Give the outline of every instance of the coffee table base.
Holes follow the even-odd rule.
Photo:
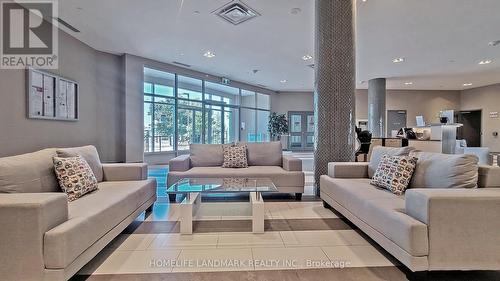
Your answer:
[[[186,198],[181,202],[180,207],[180,234],[193,234],[193,218],[198,211],[201,204],[201,197],[200,193],[187,193]],[[264,215],[265,211],[264,206],[264,202],[260,192],[250,192],[250,202],[252,209],[252,233],[264,233]]]

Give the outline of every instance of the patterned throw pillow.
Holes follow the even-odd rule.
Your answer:
[[[417,163],[417,158],[410,156],[393,156],[383,155],[382,158],[370,183],[373,185],[386,189],[397,195],[403,195],[409,184]]]
[[[247,156],[247,146],[245,145],[224,145],[223,148],[223,157],[224,161],[222,167],[225,168],[244,168],[248,167]]]
[[[98,189],[98,183],[96,178],[89,165],[84,158],[80,156],[63,158],[59,157],[53,157],[53,161],[56,175],[58,179],[60,187],[68,195],[68,201],[73,201],[79,198],[85,194]]]

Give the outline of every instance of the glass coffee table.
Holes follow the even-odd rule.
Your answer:
[[[252,229],[253,233],[264,233],[264,202],[261,193],[277,192],[278,190],[272,181],[266,178],[185,178],[170,186],[167,190],[167,194],[185,194],[186,196],[180,205],[180,215],[179,217],[181,234],[192,234],[193,230],[193,218],[201,205],[201,194],[214,193],[220,194],[229,193],[249,193],[252,215]]]

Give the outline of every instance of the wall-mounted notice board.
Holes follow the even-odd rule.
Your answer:
[[[45,71],[31,69],[27,69],[27,112],[28,118],[52,120],[73,121],[78,121],[78,104],[79,88],[76,82]]]

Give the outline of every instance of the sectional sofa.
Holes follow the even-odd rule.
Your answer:
[[[246,143],[247,147],[248,168],[222,168],[223,160],[223,154],[222,145],[212,144],[190,144],[190,155],[181,155],[169,161],[169,172],[167,178],[167,185],[170,186],[183,178],[217,178],[236,177],[259,178],[270,178],[276,186],[280,193],[295,193],[296,199],[301,200],[302,193],[304,192],[305,176],[302,170],[302,161],[289,155],[283,155],[281,142],[267,142],[263,143]],[[170,201],[175,200],[175,195],[170,195]]]
[[[95,256],[133,221],[139,214],[152,206],[156,199],[156,180],[147,178],[147,166],[143,164],[101,164],[95,146],[78,147],[78,148],[60,149],[67,153],[78,154],[86,159],[99,182],[98,190],[84,196],[75,201],[68,202],[66,194],[61,192],[54,173],[52,157],[56,155],[58,149],[46,149],[32,153],[10,157],[0,158],[0,280],[67,280]]]
[[[394,155],[406,155],[411,152],[411,148],[394,148],[376,147],[373,151],[370,163],[329,163],[328,174],[320,177],[320,193],[326,207],[331,206],[360,228],[365,233],[412,271],[449,270],[500,270],[500,167],[478,166],[477,157],[469,155],[450,155],[418,152],[413,154],[419,159],[409,188],[403,196],[397,196],[390,192],[371,185],[370,181],[383,154]]]

